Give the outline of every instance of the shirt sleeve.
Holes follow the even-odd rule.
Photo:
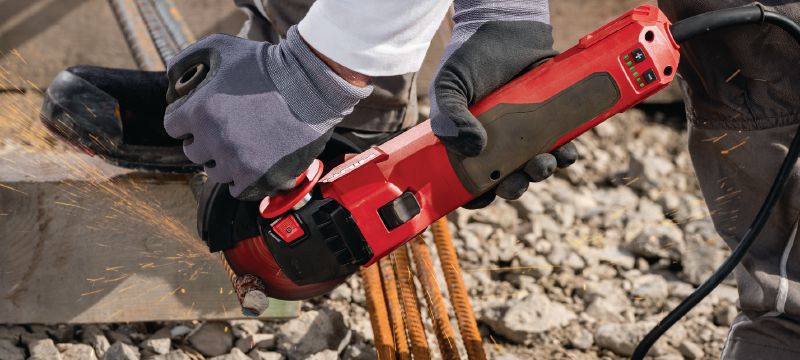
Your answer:
[[[451,0],[318,0],[313,5],[306,16],[298,25],[299,33],[310,46],[336,62],[352,70],[371,76],[385,76],[398,75],[418,71],[421,66],[428,48],[433,37],[451,4]]]

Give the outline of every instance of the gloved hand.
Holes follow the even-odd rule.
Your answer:
[[[211,181],[229,184],[231,195],[242,200],[258,200],[279,190],[291,189],[296,179],[322,151],[335,126],[362,99],[371,94],[372,86],[357,87],[344,80],[315,55],[293,26],[289,31],[286,39],[278,44],[261,43],[225,35],[211,35],[190,46],[172,59],[168,66],[169,87],[167,98],[169,104],[163,125],[170,136],[184,140],[184,152],[192,162],[203,165]],[[198,64],[206,65],[207,75],[194,88],[186,93],[191,71]]]
[[[453,33],[431,87],[431,115],[433,131],[450,150],[468,157],[477,156],[484,150],[487,140],[486,132],[481,124],[469,111],[468,107],[531,67],[555,55],[549,17],[548,2],[544,0],[456,0]],[[577,160],[577,150],[571,142],[549,154],[541,154],[530,160],[522,170],[512,174],[502,181],[495,190],[487,193],[467,204],[465,208],[481,208],[492,202],[496,196],[511,200],[519,198],[527,189],[530,181],[541,181],[552,175],[556,168],[569,166]]]

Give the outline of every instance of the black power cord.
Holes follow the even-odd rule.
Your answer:
[[[764,202],[743,238],[732,253],[713,275],[684,300],[652,329],[638,345],[633,354],[632,359],[643,359],[653,345],[662,335],[701,301],[728,276],[741,261],[752,245],[768,220],[800,155],[800,128],[799,126],[787,154]],[[750,6],[721,10],[703,14],[683,20],[674,24],[671,29],[674,40],[679,43],[709,32],[725,28],[749,24],[766,23],[775,25],[785,30],[800,44],[800,25],[785,16],[769,11],[759,4]]]

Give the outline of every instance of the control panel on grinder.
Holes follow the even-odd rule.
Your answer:
[[[651,59],[646,48],[640,45],[637,45],[619,56],[619,60],[621,65],[625,71],[629,81],[636,91],[644,91],[650,85],[659,81],[660,77],[659,73],[664,73],[663,76],[669,77],[673,75],[674,70],[672,66],[667,66],[660,72]],[[655,33],[648,30],[644,35],[643,43],[650,43],[654,41]]]

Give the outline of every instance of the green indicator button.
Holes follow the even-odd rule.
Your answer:
[[[633,62],[632,61],[628,61],[627,64],[627,66],[632,66],[633,64]]]
[[[640,88],[646,87],[645,86],[645,84],[643,83],[641,83],[639,84]]]
[[[639,73],[638,72],[634,72],[633,75],[634,77],[638,77],[639,75]]]
[[[642,78],[638,77],[636,79],[637,82],[641,83],[641,79]]]
[[[630,57],[629,55],[625,55],[623,59],[627,61],[628,59],[629,61]]]
[[[631,66],[633,67],[630,67],[630,71],[635,71],[635,67]]]

